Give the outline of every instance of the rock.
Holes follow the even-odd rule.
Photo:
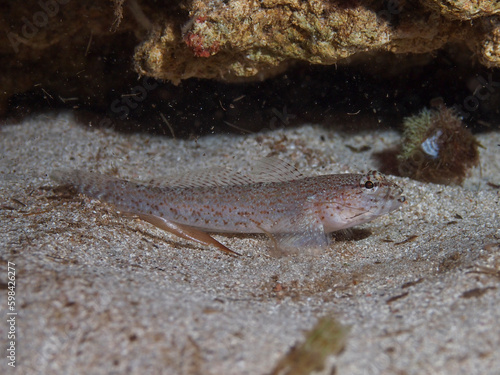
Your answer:
[[[1,77],[0,114],[4,113],[13,95],[33,91],[41,93],[51,107],[61,104],[68,105],[68,99],[76,100],[75,106],[108,106],[113,100],[110,93],[125,93],[130,87],[130,83],[138,74],[179,84],[182,80],[193,77],[231,82],[262,80],[277,75],[296,62],[327,65],[359,63],[364,61],[368,72],[376,71],[370,64],[379,55],[385,70],[390,72],[419,63],[423,59],[412,56],[402,64],[396,59],[386,67],[388,52],[404,56],[409,53],[427,55],[451,44],[468,47],[471,53],[464,57],[469,60],[474,56],[486,67],[500,67],[499,18],[500,5],[493,1],[389,0],[384,2],[332,0],[235,0],[147,2],[143,0],[111,0],[107,2],[56,0],[29,0],[22,3],[9,1],[0,16],[5,32],[0,34],[0,59],[4,73]]]
[[[480,52],[481,61],[489,66],[496,66],[496,54],[492,51],[498,43],[494,38],[496,29],[490,16],[497,12],[495,2],[455,2],[426,1],[416,5],[410,2],[393,0],[378,5],[366,0],[354,3],[342,1],[300,1],[296,0],[262,1],[237,0],[228,2],[223,0],[207,2],[199,0],[186,7],[189,16],[184,19],[168,19],[155,24],[154,31],[137,50],[135,57],[135,68],[140,73],[178,83],[183,79],[194,77],[227,80],[260,80],[281,72],[293,61],[302,61],[314,64],[332,64],[349,62],[348,58],[358,54],[371,54],[383,51],[396,53],[426,53],[434,51],[451,42],[465,43],[472,49]],[[462,22],[474,18],[475,22]]]

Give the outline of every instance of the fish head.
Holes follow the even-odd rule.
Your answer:
[[[321,207],[315,206],[321,213],[320,217],[326,232],[343,229],[368,222],[397,209],[405,202],[403,191],[398,185],[391,181],[384,175],[377,171],[371,171],[364,175],[358,174],[346,175],[344,182],[340,187],[336,186],[330,193],[325,192],[325,196],[316,201]]]

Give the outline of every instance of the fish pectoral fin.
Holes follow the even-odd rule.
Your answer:
[[[242,255],[228,248],[213,238],[207,233],[191,227],[183,225],[155,215],[138,213],[137,217],[161,229],[171,233],[179,237],[199,243],[207,246],[212,245],[216,247],[223,252],[232,255],[239,256]]]
[[[272,254],[278,257],[300,253],[307,253],[313,255],[320,254],[322,250],[326,248],[329,244],[329,239],[320,220],[315,215],[311,210],[306,209],[298,219],[291,225],[279,227],[275,227],[274,230],[267,230],[264,228],[259,228],[269,236],[274,246]]]
[[[261,230],[269,236],[273,245],[271,253],[273,256],[278,257],[301,253],[305,253],[313,255],[317,255],[321,253],[321,251],[327,247],[329,243],[329,239],[322,226],[312,226],[309,228],[298,231],[279,233],[270,233],[269,231]]]
[[[292,254],[304,253],[312,255],[319,255],[327,247],[329,243],[327,235],[323,233],[307,231],[308,232],[276,233],[272,234],[272,238],[273,240],[275,253],[280,256]]]

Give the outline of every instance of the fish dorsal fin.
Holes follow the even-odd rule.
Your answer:
[[[265,157],[265,158],[258,160],[256,165],[253,167],[249,177],[255,182],[285,182],[300,179],[304,177],[296,168],[287,162],[276,157]]]
[[[158,186],[163,186],[181,188],[204,187],[210,187],[234,185],[243,185],[250,184],[254,182],[252,179],[241,173],[224,167],[214,167],[209,169],[190,171],[172,175],[165,178],[160,181],[156,179],[153,183]]]
[[[166,178],[156,179],[149,183],[155,186],[162,186],[180,188],[207,187],[244,185],[256,183],[279,182],[284,182],[302,178],[303,176],[297,169],[288,163],[275,157],[267,157],[257,161],[256,165],[248,172],[240,172],[224,167],[216,167],[200,170],[189,171],[168,176]]]

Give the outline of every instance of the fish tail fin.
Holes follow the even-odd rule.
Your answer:
[[[119,206],[123,206],[123,198],[133,192],[139,185],[131,182],[108,176],[99,173],[76,170],[56,170],[49,175],[52,179],[62,184],[74,187],[77,191],[93,198],[96,198]]]

